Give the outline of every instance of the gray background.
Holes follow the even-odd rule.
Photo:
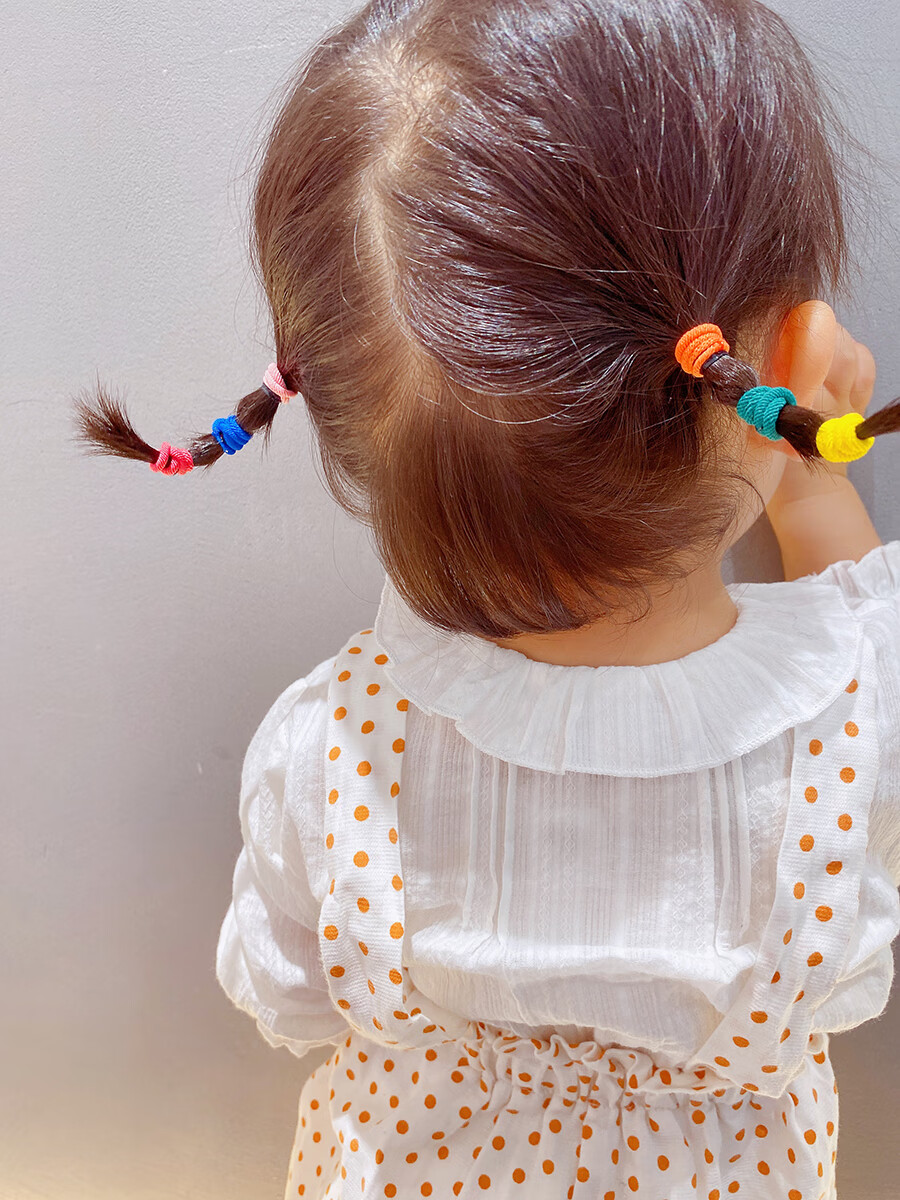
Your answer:
[[[337,511],[313,469],[307,416],[299,403],[279,414],[268,461],[253,446],[206,474],[173,480],[121,461],[83,457],[72,440],[69,397],[99,377],[126,397],[138,427],[156,444],[208,426],[258,381],[271,357],[270,332],[245,252],[250,158],[301,48],[347,10],[342,0],[272,7],[262,1],[44,4],[5,0],[0,65],[0,252],[0,419],[2,454],[0,733],[2,828],[0,872],[0,1195],[5,1199],[281,1200],[301,1083],[329,1050],[299,1060],[265,1045],[249,1019],[231,1008],[214,977],[214,952],[239,846],[237,803],[241,759],[253,732],[276,695],[374,618],[383,577],[367,534]],[[806,44],[852,100],[854,130],[897,165],[900,13],[895,1],[778,0]],[[896,1196],[897,1003],[881,1020],[832,1041],[842,1100],[839,1175],[842,1200]],[[852,309],[837,315],[874,352],[881,373],[874,408],[900,394],[896,299],[900,277],[894,191],[884,182],[860,231],[865,276]],[[900,537],[900,440],[889,439],[852,470],[884,540]],[[764,518],[734,550],[732,579],[779,579],[777,546]]]

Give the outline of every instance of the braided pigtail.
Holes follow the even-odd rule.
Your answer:
[[[209,467],[224,454],[231,455],[248,443],[254,434],[263,433],[263,446],[267,447],[273,422],[281,404],[300,394],[290,388],[276,365],[270,364],[260,388],[244,396],[239,402],[233,415],[214,421],[211,433],[196,437],[188,448],[174,447],[165,442],[156,450],[136,432],[121,402],[113,398],[98,384],[96,396],[81,396],[75,400],[77,435],[89,448],[88,453],[128,458],[148,463],[153,471],[167,475],[186,474],[196,466]]]
[[[837,418],[826,418],[813,410],[798,405],[796,398],[788,388],[763,386],[753,366],[730,356],[730,347],[717,326],[705,323],[689,331],[678,341],[675,356],[684,371],[709,383],[715,399],[734,408],[740,417],[773,442],[784,438],[805,461],[814,463],[818,460],[846,464],[862,457],[873,447],[877,435],[900,431],[900,398],[867,418],[856,411]]]

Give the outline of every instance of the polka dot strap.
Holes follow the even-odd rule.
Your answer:
[[[329,687],[329,710],[325,765],[324,842],[325,879],[330,883],[320,911],[318,935],[325,972],[333,1004],[359,1034],[388,1046],[432,1046],[473,1032],[470,1022],[441,1008],[417,991],[403,963],[403,946],[407,933],[399,841],[398,800],[401,790],[408,700],[397,693],[383,667],[389,660],[374,640],[373,629],[355,634],[336,656]]]
[[[845,961],[857,920],[861,879],[866,859],[868,816],[878,771],[879,755],[876,727],[874,649],[864,640],[856,676],[824,712],[795,730],[789,806],[778,860],[775,898],[754,968],[729,1011],[689,1065],[705,1065],[732,1082],[769,1096],[780,1096],[803,1066],[807,1053],[823,1063],[827,1050],[827,1035],[811,1032],[817,1009],[832,992]]]

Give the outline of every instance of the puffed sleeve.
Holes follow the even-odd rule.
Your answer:
[[[879,771],[869,824],[869,847],[884,863],[896,884],[900,887],[900,541],[895,540],[872,550],[857,562],[850,560],[837,562],[815,577],[838,586],[875,646],[878,669],[878,721],[880,756]]]
[[[814,578],[837,585],[849,600],[860,600],[877,599],[894,601],[895,611],[900,611],[900,540],[894,540],[872,550],[858,561],[844,560],[834,563],[817,575],[804,577]]]
[[[234,870],[232,900],[221,929],[216,956],[217,980],[234,1004],[254,1018],[263,1037],[273,1046],[285,1046],[300,1058],[314,1047],[341,1041],[349,1030],[341,1013],[332,1005],[319,952],[317,929],[320,904],[314,895],[301,831],[314,839],[317,804],[322,786],[328,670],[333,660],[327,660],[306,677],[289,686],[275,701],[251,740],[242,768],[239,810],[243,844]]]

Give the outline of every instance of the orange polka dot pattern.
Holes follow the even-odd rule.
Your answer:
[[[347,1197],[478,1196],[487,1191],[504,1200],[520,1195],[526,1200],[596,1200],[599,1196],[625,1199],[634,1192],[651,1200],[739,1195],[758,1200],[795,1196],[834,1200],[839,1098],[829,1055],[810,1054],[785,1093],[777,1100],[736,1088],[711,1090],[713,1080],[696,1078],[691,1091],[664,1087],[662,1071],[645,1052],[584,1042],[568,1043],[557,1033],[548,1039],[517,1037],[478,1022],[473,1037],[429,1048],[394,1049],[352,1033],[304,1083],[284,1199],[343,1200]]]
[[[418,993],[403,964],[403,946],[406,933],[405,899],[399,845],[398,798],[401,792],[408,700],[396,692],[384,668],[390,659],[376,644],[372,629],[355,634],[336,656],[329,691],[329,715],[326,740],[326,781],[322,843],[328,888],[320,911],[318,927],[320,949],[332,1001],[356,1033],[387,1046],[427,1046],[449,1042],[471,1031],[471,1021],[433,1005]]]
[[[517,1196],[547,1200],[671,1200],[675,1197],[726,1200],[735,1195],[776,1200],[834,1200],[839,1101],[825,1033],[811,1030],[814,1013],[830,993],[852,936],[877,759],[871,661],[864,656],[856,677],[825,712],[796,730],[789,807],[778,862],[775,902],[752,969],[729,1001],[720,1023],[688,1064],[664,1063],[633,1047],[522,1036],[443,1010],[415,987],[402,960],[407,922],[398,817],[407,702],[394,690],[383,667],[388,661],[367,630],[355,635],[336,658],[331,685],[322,831],[327,890],[319,922],[319,940],[331,998],[348,1023],[348,1035],[303,1086],[285,1198],[394,1197]]]
[[[771,1097],[781,1096],[809,1053],[815,1011],[831,993],[842,968],[856,924],[860,882],[865,863],[868,813],[879,767],[874,690],[863,683],[874,676],[871,647],[866,645],[859,671],[824,713],[795,728],[789,804],[777,865],[778,889],[755,963],[728,1014],[696,1054],[691,1065],[715,1064],[723,1079]]]

